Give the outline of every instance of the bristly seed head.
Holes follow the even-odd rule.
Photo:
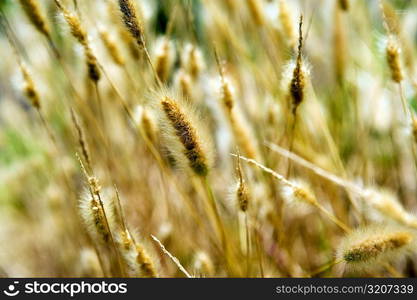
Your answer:
[[[303,17],[301,14],[299,25],[299,38],[298,53],[295,67],[293,71],[293,76],[290,85],[290,93],[292,100],[292,113],[295,115],[297,109],[300,104],[304,99],[304,92],[306,76],[303,70],[302,63],[303,65],[302,58],[302,54],[303,40],[302,31]]]
[[[249,200],[250,197],[248,188],[243,177],[243,173],[240,162],[240,156],[238,155],[237,163],[237,167],[238,181],[236,191],[236,196],[239,207],[242,212],[246,212],[248,208]]]
[[[86,193],[80,198],[80,202],[79,206],[80,210],[80,214],[83,220],[85,226],[87,230],[93,241],[99,244],[108,244],[111,240],[111,234],[107,225],[107,222],[111,220],[113,217],[110,210],[108,201],[103,202],[103,207],[100,203],[100,200],[96,194]],[[105,212],[103,208],[107,210]]]
[[[170,77],[171,69],[175,61],[175,51],[173,43],[166,37],[163,37],[159,42],[156,49],[155,54],[154,63],[157,75],[162,82],[166,82]]]
[[[117,65],[122,66],[126,63],[122,55],[120,48],[119,48],[117,43],[113,40],[108,32],[104,30],[100,30],[100,36],[112,59]]]
[[[391,227],[372,226],[365,228],[360,228],[348,234],[341,242],[337,250],[336,259],[344,262],[346,266],[354,269],[368,271],[374,270],[381,267],[386,263],[388,263],[394,259],[397,260],[402,256],[412,249],[415,242],[414,234],[406,229]]]
[[[397,232],[399,233],[392,234],[385,236],[370,238],[352,246],[351,248],[347,250],[343,257],[346,262],[350,263],[366,261],[375,258],[383,253],[382,252],[395,250],[404,246],[410,243],[412,239],[411,234],[404,232]]]
[[[88,40],[87,35],[83,28],[82,28],[80,20],[77,15],[76,15],[72,13],[64,6],[62,4],[59,0],[55,0],[55,2],[58,7],[61,11],[70,29],[70,31],[73,36],[81,45],[85,46],[88,44]]]
[[[201,141],[196,128],[189,116],[187,116],[184,110],[179,106],[178,102],[167,96],[164,96],[160,101],[161,108],[170,126],[173,130],[173,133],[176,137],[182,146],[182,153],[188,161],[188,165],[195,174],[202,177],[207,176],[209,171],[208,154],[203,151],[204,146]],[[174,155],[175,151],[173,151]]]
[[[133,37],[142,49],[145,45],[144,33],[143,26],[139,18],[138,19],[136,8],[132,0],[119,0],[119,7],[122,14],[122,18],[125,25]]]
[[[40,109],[40,100],[39,95],[35,87],[33,80],[25,66],[21,62],[20,67],[24,81],[24,85],[23,90],[26,96],[30,101],[33,107],[37,109]]]
[[[399,47],[397,42],[395,41],[393,37],[389,37],[387,42],[386,51],[386,56],[387,62],[391,72],[391,77],[394,82],[399,83],[403,80],[403,75],[400,62],[400,53],[401,51]]]

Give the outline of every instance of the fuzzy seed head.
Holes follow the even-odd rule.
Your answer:
[[[186,100],[192,101],[193,99],[192,81],[190,76],[185,70],[181,68],[177,73],[175,79],[176,85],[178,89]]]
[[[114,234],[115,240],[119,249],[120,254],[123,261],[126,267],[128,273],[132,276],[140,276],[140,270],[136,267],[138,267],[135,260],[136,253],[135,248],[135,244],[128,230],[121,230],[119,231],[115,231]]]
[[[386,51],[386,56],[387,62],[391,72],[391,77],[394,82],[399,83],[403,80],[403,75],[400,62],[400,53],[401,51],[397,42],[391,37],[390,37],[387,42]]]
[[[235,105],[236,103],[233,86],[227,79],[222,76],[221,81],[221,85],[220,100],[224,109],[225,113],[230,125],[236,143],[242,151],[248,158],[259,159],[260,156],[258,150],[255,137],[254,139],[253,133],[250,127],[241,110]]]
[[[316,205],[317,203],[317,199],[304,182],[299,180],[294,181],[289,183],[291,184],[287,184],[282,187],[281,193],[284,200],[285,201],[290,204],[300,203],[304,203],[310,205]]]
[[[150,110],[143,106],[137,106],[135,110],[134,118],[137,125],[141,127],[149,140],[152,142],[156,142],[157,130],[154,118]]]
[[[294,113],[299,105],[300,105],[304,98],[305,75],[302,71],[301,62],[302,64],[301,60],[297,62],[296,66],[294,69],[293,73],[293,77],[290,84],[290,94],[292,98],[293,113]]]
[[[166,38],[162,38],[157,47],[155,55],[154,63],[157,75],[162,82],[166,82],[168,79],[173,65],[175,60],[175,51],[173,43]]]
[[[410,231],[396,228],[372,226],[367,228],[358,229],[353,232],[348,234],[341,242],[336,255],[338,260],[344,261],[345,265],[354,269],[363,270],[370,270],[380,268],[382,264],[389,262],[394,259],[398,259],[407,252],[411,250],[415,241],[414,234]]]
[[[187,44],[184,49],[184,52],[182,56],[182,60],[181,63],[184,70],[186,70],[193,80],[196,80],[199,76],[205,65],[204,62],[202,54],[199,48],[198,49],[195,45],[189,44]]]
[[[240,182],[238,182],[236,192],[236,197],[238,202],[239,208],[242,212],[245,212],[247,210],[249,201],[249,192],[247,187],[244,181]]]
[[[352,246],[344,255],[344,260],[349,263],[356,262],[366,261],[376,257],[382,253],[386,251],[391,251],[402,247],[410,243],[412,239],[411,234],[404,232],[398,232],[398,233],[366,240]]]
[[[125,61],[123,57],[120,49],[117,44],[107,31],[103,30],[100,31],[100,36],[112,59],[117,65],[123,66],[125,63]]]
[[[141,48],[145,46],[144,32],[142,23],[138,17],[137,10],[133,1],[131,0],[119,0],[119,7],[122,14],[122,19],[126,27],[132,36]]]
[[[128,275],[135,277],[142,277],[153,278],[157,277],[157,272],[153,262],[147,253],[144,247],[140,244],[135,242],[130,233],[127,229],[115,232],[115,237],[117,245],[123,261],[127,269]]]
[[[208,160],[209,155],[205,148],[205,144],[202,140],[201,134],[192,118],[191,114],[186,111],[186,109],[180,106],[179,102],[174,100],[168,96],[163,96],[160,102],[160,107],[167,123],[168,131],[170,131],[173,136],[176,140],[176,143],[180,145],[180,151],[171,151],[174,155],[179,156],[177,159],[180,164],[183,159],[187,161],[190,168],[196,175],[204,177],[208,174],[210,168],[209,158]]]
[[[232,86],[228,80],[226,79],[224,79],[222,83],[221,90],[221,100],[225,108],[230,111],[233,109],[235,100],[234,99],[234,91]]]
[[[93,193],[93,194],[98,195],[101,189],[101,187],[99,181],[96,177],[92,176],[88,178],[88,183]]]
[[[150,278],[154,278],[158,277],[157,272],[153,263],[151,259],[145,250],[140,244],[136,244],[136,261],[140,268],[143,277]]]
[[[35,87],[33,80],[25,66],[22,63],[20,66],[23,77],[24,83],[23,89],[24,93],[30,102],[33,107],[37,109],[40,109],[40,98],[38,93]]]
[[[55,2],[61,11],[63,15],[65,20],[69,27],[72,35],[81,45],[86,46],[88,43],[88,39],[87,34],[83,28],[81,24],[81,22],[77,15],[69,11],[66,7],[62,5],[60,1],[56,0],[55,1]]]
[[[19,0],[20,3],[25,13],[31,22],[39,32],[40,32],[44,35],[49,38],[50,34],[50,30],[44,17],[41,11],[39,4],[36,0]]]
[[[306,74],[304,71],[302,55],[303,39],[302,30],[303,19],[301,15],[299,25],[299,36],[298,53],[290,84],[289,91],[292,101],[292,112],[295,116],[296,111],[298,107],[304,99],[305,92],[306,78]]]
[[[238,181],[236,189],[236,195],[237,201],[239,208],[242,212],[246,212],[248,208],[249,200],[250,197],[248,188],[244,179],[243,172],[241,166],[240,160],[240,156],[238,156],[237,165],[237,169]]]
[[[104,211],[100,203],[100,200],[96,194],[92,195],[86,191],[80,199],[79,207],[81,216],[84,224],[87,230],[93,241],[99,244],[108,244],[111,239],[111,233],[110,233],[106,222],[112,219],[113,219],[108,201],[103,201],[103,206],[106,211]]]

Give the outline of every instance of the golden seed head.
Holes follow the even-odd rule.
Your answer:
[[[204,67],[204,62],[202,54],[199,48],[194,45],[190,44],[187,44],[184,48],[184,53],[183,51],[182,57],[181,64],[184,70],[186,70],[193,80],[196,80],[199,76]]]
[[[63,15],[65,20],[69,27],[72,35],[81,45],[86,46],[88,43],[88,38],[86,33],[81,24],[81,22],[77,15],[71,12],[64,6],[63,6],[59,0],[55,0],[55,2],[61,11]]]
[[[126,63],[125,62],[120,49],[115,41],[113,40],[108,32],[104,30],[100,30],[100,36],[111,57],[114,62],[115,63],[121,66],[122,66]]]
[[[175,51],[173,43],[166,38],[162,38],[156,50],[154,62],[156,72],[159,78],[162,82],[166,82],[169,78],[171,70],[175,60]]]
[[[173,130],[173,133],[176,137],[182,146],[182,153],[188,161],[188,165],[195,174],[199,176],[207,176],[209,171],[208,154],[203,149],[203,144],[200,139],[196,126],[192,123],[190,118],[179,105],[178,102],[167,96],[164,96],[160,102],[162,110],[170,126]]]
[[[127,269],[129,275],[135,277],[141,277],[154,278],[158,276],[156,269],[152,260],[148,254],[145,248],[139,243],[135,243],[135,241],[128,230],[124,229],[125,230],[119,230],[115,232],[115,238],[123,261]]]
[[[237,187],[236,194],[240,210],[244,212],[247,210],[249,201],[249,193],[246,185],[244,181],[240,181],[242,182],[239,182]]]
[[[157,130],[155,122],[154,117],[150,110],[145,107],[140,105],[136,107],[134,117],[136,122],[138,126],[140,126],[143,131],[148,139],[152,142],[155,143],[157,138]]]
[[[119,7],[122,14],[122,19],[126,27],[140,47],[144,47],[145,43],[143,25],[138,17],[137,10],[133,1],[131,0],[119,0]]]
[[[92,195],[86,192],[80,199],[80,214],[87,230],[93,241],[99,244],[107,244],[111,239],[111,235],[107,226],[106,217],[110,217],[109,212],[104,212],[102,207],[100,203],[100,200],[96,194]]]
[[[305,203],[303,204],[313,205],[313,206],[317,204],[317,200],[315,196],[307,184],[303,181],[297,179],[283,186],[281,191],[283,199],[289,204],[298,204]]]
[[[186,100],[192,101],[193,99],[193,92],[190,75],[185,72],[182,68],[177,72],[175,80],[178,90],[179,90]]]
[[[99,181],[96,177],[92,176],[88,178],[88,182],[94,194],[98,195],[101,189],[101,185],[100,187]]]
[[[336,254],[336,260],[344,262],[346,267],[360,270],[371,271],[380,268],[385,264],[394,260],[397,261],[411,250],[415,242],[414,232],[401,228],[376,225],[372,226],[359,228],[349,233],[340,241]]]
[[[312,194],[306,190],[300,187],[295,187],[293,192],[295,197],[305,201],[307,203],[314,205],[317,203],[317,199],[315,198],[313,194]]]
[[[40,32],[44,35],[49,38],[50,34],[50,30],[44,17],[42,14],[39,4],[36,0],[20,0],[20,3],[25,13],[31,22],[37,29]]]
[[[247,211],[249,202],[250,194],[249,196],[249,191],[243,176],[243,173],[240,162],[240,157],[238,154],[237,164],[238,184],[237,183],[236,196],[237,200],[240,210],[243,212]]]
[[[403,79],[403,75],[400,62],[400,53],[401,51],[398,45],[398,43],[393,39],[395,38],[390,37],[387,42],[386,51],[386,56],[387,62],[391,72],[391,77],[394,82],[398,83],[402,81]]]
[[[133,244],[133,240],[131,239],[130,234],[127,230],[125,230],[120,233],[121,240],[120,243],[122,246],[124,250],[128,250],[132,248]]]
[[[222,81],[221,92],[221,100],[225,108],[230,111],[231,110],[233,109],[235,103],[233,87],[227,79],[225,79]]]
[[[400,248],[408,244],[412,241],[412,235],[407,232],[398,232],[383,236],[377,236],[359,242],[353,245],[345,252],[343,257],[346,262],[351,263],[367,261],[371,259],[375,258],[383,253],[388,251],[392,251]]]
[[[224,73],[219,60],[218,62],[220,70],[221,80],[221,90],[220,99],[231,128],[232,132],[237,145],[241,148],[243,152],[247,157],[255,159],[259,159],[260,155],[257,149],[256,140],[251,129],[242,112],[239,108],[235,106],[236,102],[233,87],[231,83],[225,78]]]
[[[137,244],[136,247],[136,261],[139,266],[143,277],[150,278],[154,278],[158,277],[157,272],[153,263],[149,256],[146,252],[144,248],[139,244]]]
[[[38,93],[35,87],[33,80],[25,66],[22,64],[20,64],[20,68],[22,73],[24,82],[24,86],[23,89],[24,93],[29,100],[32,106],[37,109],[40,109],[40,98]]]

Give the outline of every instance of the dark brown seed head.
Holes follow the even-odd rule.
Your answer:
[[[94,54],[92,53],[91,48],[87,47],[85,47],[86,63],[87,63],[88,73],[89,78],[94,82],[98,82],[100,80],[101,76],[101,75],[97,60]]]
[[[302,66],[302,49],[303,43],[302,30],[302,26],[303,18],[304,17],[300,16],[299,31],[299,38],[298,53],[292,79],[290,85],[290,93],[292,100],[292,111],[294,115],[298,107],[304,98],[305,76]]]
[[[145,47],[144,37],[143,26],[137,15],[136,9],[132,0],[119,0],[119,7],[122,14],[122,18],[125,25],[129,31],[140,47]]]

